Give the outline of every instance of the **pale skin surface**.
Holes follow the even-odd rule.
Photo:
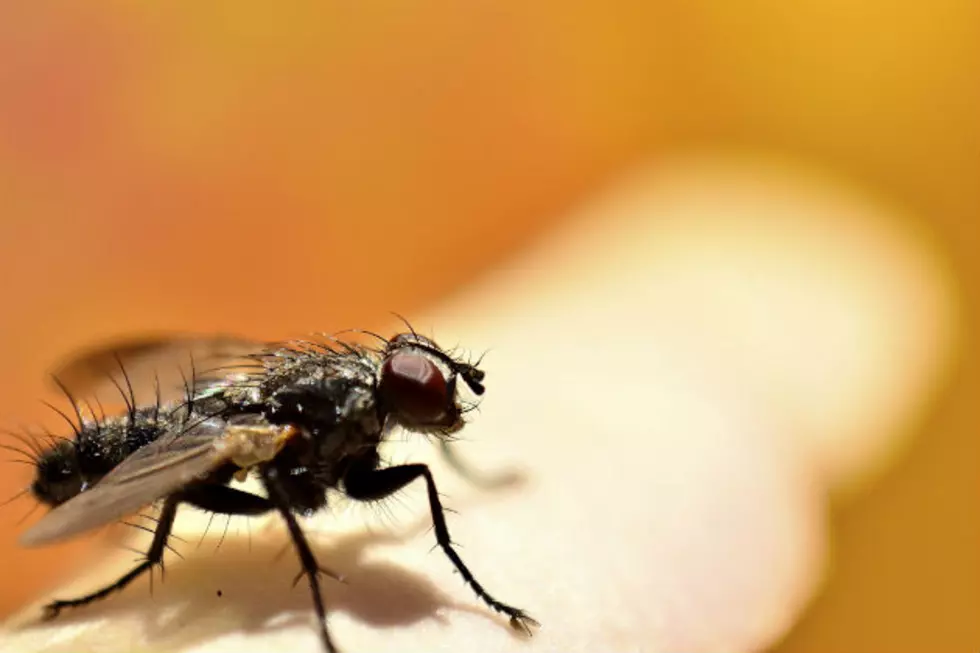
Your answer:
[[[825,504],[829,491],[861,489],[900,448],[902,430],[917,418],[943,375],[955,336],[954,297],[934,259],[892,210],[777,168],[757,168],[743,162],[682,161],[629,181],[582,209],[582,221],[417,324],[440,341],[487,354],[487,396],[457,450],[483,471],[518,469],[518,482],[495,490],[475,489],[453,475],[424,442],[399,443],[389,451],[393,461],[431,460],[447,507],[450,530],[466,563],[495,597],[526,609],[544,625],[530,641],[517,635],[472,596],[434,545],[420,484],[388,504],[391,514],[341,501],[334,511],[308,523],[321,564],[346,577],[346,584],[322,580],[334,639],[342,651],[752,651],[772,644],[791,625],[817,590],[826,565]],[[278,521],[235,521],[216,554],[223,518],[198,547],[207,517],[188,511],[176,530],[188,543],[171,542],[185,559],[168,554],[166,582],[140,580],[118,595],[46,625],[37,625],[39,599],[0,630],[0,651],[319,651],[308,590],[290,583],[298,566]],[[109,550],[101,567],[87,568],[51,595],[66,599],[110,581],[131,565],[134,554]]]

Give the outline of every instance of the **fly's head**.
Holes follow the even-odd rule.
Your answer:
[[[75,443],[69,440],[59,440],[49,449],[40,454],[35,463],[35,478],[31,486],[31,492],[38,501],[51,507],[57,506],[80,493],[83,487],[83,479],[80,471]]]
[[[417,432],[449,435],[460,430],[464,424],[464,413],[472,407],[465,405],[459,396],[458,385],[460,380],[476,396],[484,394],[484,373],[478,366],[455,358],[426,337],[413,333],[403,333],[389,340],[384,350],[377,383],[379,401],[388,417],[404,428]]]

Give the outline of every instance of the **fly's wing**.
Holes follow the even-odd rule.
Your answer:
[[[262,365],[254,356],[265,348],[262,342],[229,335],[174,334],[148,334],[119,339],[93,346],[65,359],[52,370],[52,380],[74,398],[93,398],[108,406],[121,403],[139,406],[151,405],[160,400],[164,402],[183,399],[188,390],[235,372],[255,373]]]
[[[95,485],[52,510],[21,536],[20,543],[25,546],[38,546],[61,540],[118,520],[176,491],[195,480],[199,480],[235,455],[234,447],[219,446],[227,425],[223,420],[212,418],[200,422],[185,430],[169,434],[139,449],[115,468]]]

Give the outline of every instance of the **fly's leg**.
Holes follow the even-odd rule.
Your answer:
[[[270,512],[276,508],[275,504],[268,499],[254,494],[223,485],[197,485],[182,491],[182,500],[206,511],[229,515],[256,516]]]
[[[520,481],[520,476],[513,472],[505,472],[497,474],[491,476],[476,470],[461,458],[450,441],[445,439],[439,439],[440,452],[447,463],[459,476],[475,486],[485,489],[495,489],[505,487]]]
[[[409,464],[377,469],[378,457],[374,454],[362,459],[350,467],[344,477],[344,489],[351,498],[362,500],[377,500],[391,495],[420,477],[424,478],[437,542],[466,583],[470,585],[478,597],[493,609],[508,616],[512,627],[527,634],[531,634],[530,626],[541,625],[524,611],[497,600],[479,583],[454,549],[446,523],[444,512],[432,474],[426,464]]]
[[[165,501],[153,539],[144,561],[113,583],[97,591],[79,598],[68,600],[56,600],[44,607],[45,619],[52,619],[58,616],[62,609],[79,607],[103,598],[116,591],[122,590],[134,580],[157,565],[162,566],[163,554],[167,544],[176,514],[177,508],[183,499],[176,495],[170,497]]]
[[[296,581],[303,575],[307,576],[320,628],[320,634],[325,650],[329,653],[338,653],[329,635],[319,581],[319,572],[330,573],[320,567],[299,524],[290,509],[289,496],[279,480],[277,469],[267,468],[262,471],[262,477],[269,494],[269,498],[279,512],[287,526],[302,567],[302,572],[297,576]]]

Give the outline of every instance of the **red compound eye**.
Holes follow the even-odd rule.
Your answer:
[[[415,424],[437,424],[445,419],[450,400],[447,381],[437,366],[425,356],[419,354],[406,352],[397,352],[388,357],[382,365],[379,392],[384,402],[402,417]]]

